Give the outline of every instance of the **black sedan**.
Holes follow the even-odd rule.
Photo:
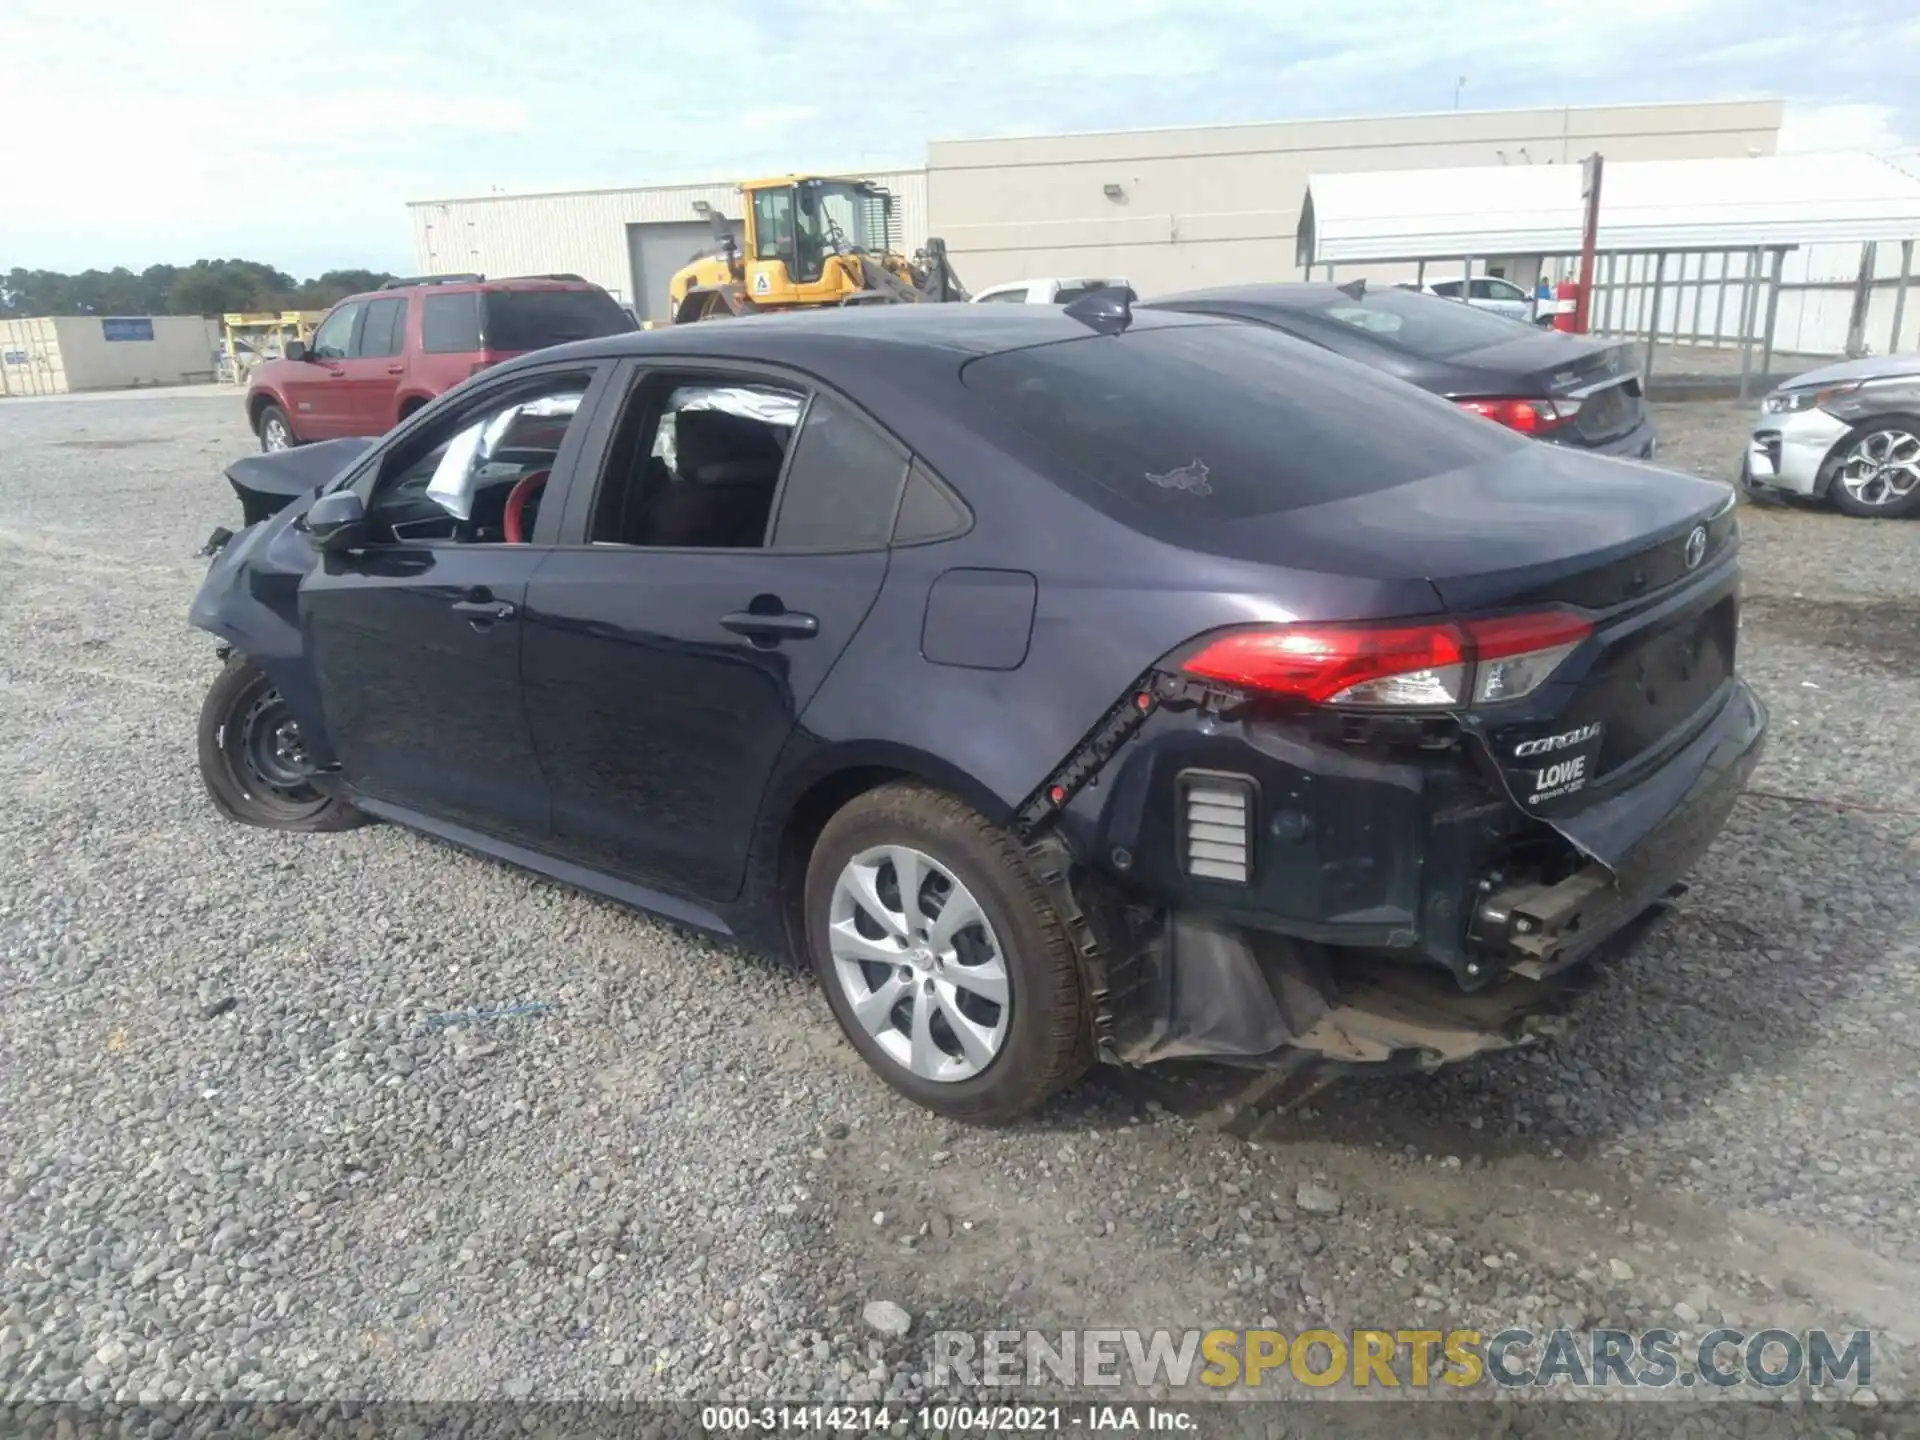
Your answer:
[[[1541,328],[1413,289],[1356,282],[1337,286],[1330,283],[1276,283],[1197,291],[1155,299],[1146,308],[1217,316],[1266,325],[1399,378],[1530,437],[1627,458],[1651,459],[1658,444],[1644,401],[1632,346]]]
[[[216,535],[192,622],[224,642],[198,739],[212,801],[234,820],[309,832],[384,818],[681,923],[810,960],[852,1045],[897,1090],[943,1113],[986,1121],[1028,1112],[1100,1057],[1131,1063],[1199,1055],[1264,1066],[1436,1063],[1509,1042],[1636,933],[1715,834],[1760,751],[1766,715],[1734,669],[1739,562],[1730,490],[1525,440],[1407,386],[1261,327],[1129,308],[1106,293],[1068,307],[925,307],[778,316],[622,335],[536,353],[476,375],[378,441],[348,440],[240,461],[228,472],[254,523]]]

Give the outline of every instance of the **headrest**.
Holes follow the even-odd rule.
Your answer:
[[[717,410],[691,409],[676,413],[674,439],[677,468],[682,477],[701,483],[722,484],[744,480],[764,480],[777,473],[784,454],[784,431],[765,422]]]

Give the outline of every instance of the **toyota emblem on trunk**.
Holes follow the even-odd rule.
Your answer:
[[[1703,526],[1696,526],[1686,538],[1684,553],[1686,566],[1689,571],[1698,568],[1705,556],[1708,540],[1707,529]]]

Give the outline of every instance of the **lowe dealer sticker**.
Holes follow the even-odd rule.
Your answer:
[[[1603,733],[1603,725],[1596,722],[1567,731],[1533,738],[1513,744],[1511,751],[1512,758],[1531,772],[1531,783],[1519,787],[1525,804],[1534,806],[1572,794],[1584,788],[1592,778]]]

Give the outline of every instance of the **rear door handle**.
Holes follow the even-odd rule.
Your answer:
[[[405,366],[403,365],[392,365],[388,367],[387,373],[396,376],[405,374]]]
[[[787,611],[764,613],[743,611],[729,613],[721,618],[720,624],[730,631],[755,639],[771,641],[811,638],[819,632],[819,622],[814,615]]]
[[[467,617],[476,622],[487,622],[511,620],[517,615],[517,608],[511,602],[471,599],[454,602],[451,607],[453,613]]]

